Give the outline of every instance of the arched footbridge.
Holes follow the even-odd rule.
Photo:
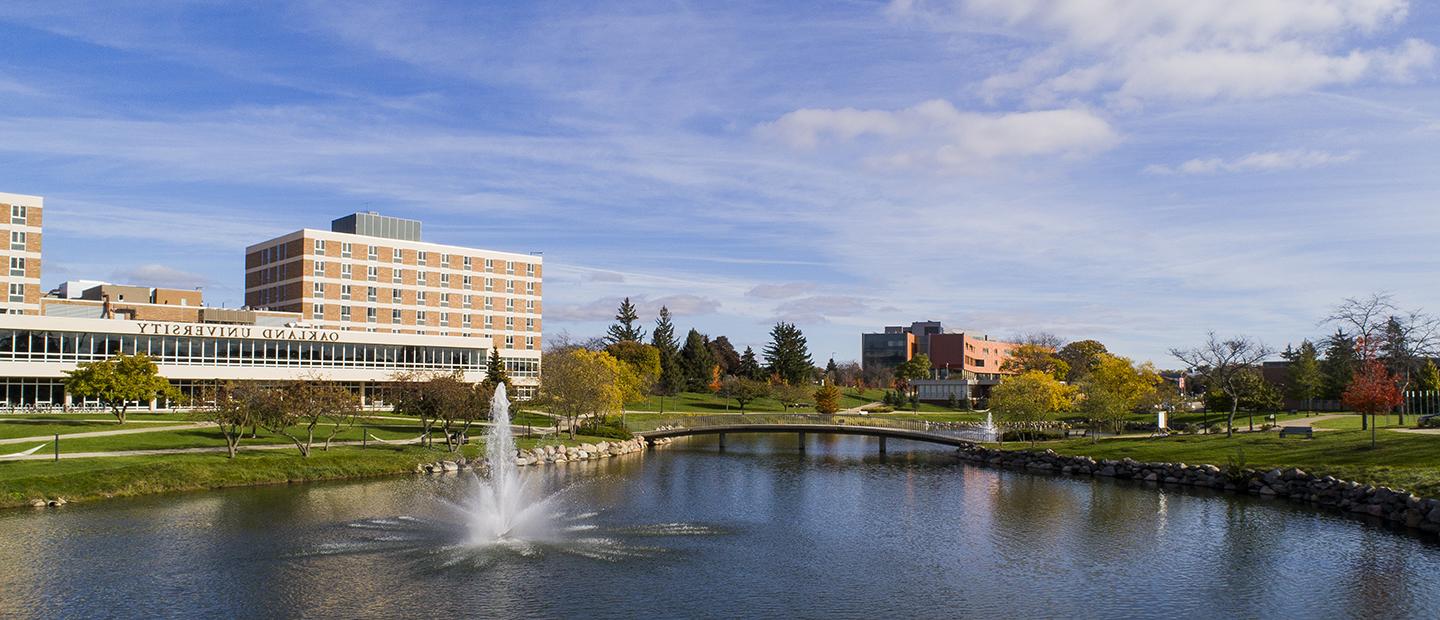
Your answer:
[[[893,420],[874,418],[856,420],[855,416],[838,417],[815,414],[797,414],[793,415],[733,415],[689,416],[672,421],[652,429],[634,431],[635,435],[643,438],[651,445],[656,439],[704,435],[718,435],[720,445],[724,448],[726,435],[737,433],[796,433],[800,440],[800,449],[804,450],[806,434],[837,434],[870,436],[880,438],[880,451],[885,452],[887,439],[901,439],[959,447],[974,445],[985,438],[985,431],[977,425],[958,423],[937,423],[909,420]]]

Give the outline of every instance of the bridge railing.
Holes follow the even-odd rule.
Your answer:
[[[838,414],[834,415],[816,414],[714,414],[710,415],[690,415],[662,420],[645,428],[631,428],[639,432],[685,428],[692,429],[727,426],[794,424],[799,425],[845,425],[863,427],[887,428],[961,437],[976,437],[984,433],[983,425],[970,422],[936,422],[921,420],[883,418],[879,417]]]

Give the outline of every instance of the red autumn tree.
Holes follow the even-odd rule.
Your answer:
[[[1387,413],[1402,403],[1403,398],[1392,375],[1379,360],[1372,357],[1366,360],[1343,394],[1342,403],[1364,415],[1370,416],[1370,424],[1372,432],[1372,448],[1375,447],[1375,415],[1382,413]]]

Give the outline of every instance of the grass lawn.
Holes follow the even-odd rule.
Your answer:
[[[1279,438],[1277,432],[1236,434],[1232,439],[1219,435],[1180,435],[1159,439],[1102,439],[1097,444],[1088,439],[1040,442],[1035,450],[1052,449],[1060,453],[1115,459],[1128,457],[1139,461],[1211,464],[1223,467],[1233,460],[1252,468],[1297,467],[1311,473],[1360,482],[1406,489],[1426,497],[1440,497],[1440,436],[1399,433],[1379,433],[1377,449],[1371,449],[1369,431],[1339,430],[1331,432],[1316,432],[1313,439]],[[1030,449],[1029,443],[1005,443],[1005,449]]]
[[[309,458],[301,458],[296,450],[241,451],[233,461],[222,453],[140,456],[101,458],[0,462],[0,507],[26,506],[31,499],[63,497],[70,501],[78,501],[213,488],[404,474],[412,472],[417,464],[454,458],[437,439],[435,447],[372,445],[368,448],[336,447],[324,452],[317,447]],[[546,440],[519,438],[516,446],[528,449],[545,443],[572,445],[601,442],[606,439],[580,436],[574,441],[559,438]],[[461,452],[468,458],[479,457],[484,445],[473,443],[462,447]],[[222,445],[217,438],[212,445]]]
[[[1318,428],[1355,430],[1361,429],[1362,422],[1360,415],[1356,414],[1344,417],[1316,422],[1314,426]],[[1406,417],[1406,425],[1399,424],[1399,417],[1393,416],[1381,416],[1371,421],[1376,423],[1377,429],[1396,428],[1415,428],[1418,416],[1411,415]]]
[[[50,435],[112,430],[144,428],[165,425],[127,423],[123,425],[112,422],[88,422],[79,420],[63,421],[44,420],[36,421],[8,420],[0,419],[0,439]]]

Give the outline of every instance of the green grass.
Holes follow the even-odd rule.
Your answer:
[[[301,458],[294,449],[280,450],[241,451],[233,461],[221,453],[139,456],[41,461],[0,462],[0,507],[25,506],[33,499],[63,497],[72,502],[178,491],[403,474],[412,472],[417,464],[454,458],[437,438],[435,447],[406,446],[336,447],[324,452],[317,447],[309,458]],[[581,436],[575,440],[518,438],[516,446],[526,449],[545,444],[576,445],[610,440]],[[461,454],[472,459],[480,455],[484,445],[473,443],[462,447]]]
[[[0,419],[0,439],[6,439],[37,436],[51,436],[55,434],[65,434],[98,431],[144,428],[165,425],[142,424],[129,423],[122,425],[112,422],[89,422],[77,420],[67,421],[53,421],[49,420],[33,421],[7,420]]]
[[[1368,431],[1339,430],[1331,432],[1316,432],[1313,439],[1290,438],[1280,439],[1277,432],[1236,434],[1232,439],[1221,435],[1178,435],[1160,439],[1103,439],[1095,443],[1088,439],[1040,442],[1035,450],[1052,449],[1060,453],[1115,459],[1128,457],[1140,461],[1225,465],[1243,456],[1245,466],[1258,469],[1297,467],[1311,473],[1360,482],[1406,489],[1428,497],[1440,497],[1440,436],[1387,432],[1379,433],[1377,448],[1370,448],[1371,435]],[[1005,449],[1030,449],[1029,443],[1005,443]]]
[[[1347,415],[1346,417],[1315,422],[1314,426],[1318,428],[1352,430],[1361,430],[1362,423],[1360,415]],[[1378,429],[1397,428],[1412,428],[1416,425],[1418,416],[1407,416],[1405,425],[1399,424],[1399,416],[1380,416],[1373,421]]]

